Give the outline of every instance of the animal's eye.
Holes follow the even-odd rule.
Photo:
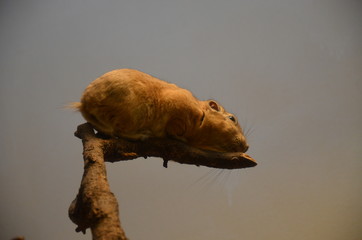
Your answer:
[[[231,120],[231,121],[236,122],[236,120],[234,116],[231,115],[227,117]]]

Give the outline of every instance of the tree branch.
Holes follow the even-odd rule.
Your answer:
[[[119,218],[119,213],[117,199],[111,191],[107,180],[106,171],[104,160],[103,141],[96,138],[92,128],[87,123],[80,126],[75,134],[82,139],[83,145],[84,172],[78,194],[69,207],[69,218],[79,227],[75,228],[77,232],[82,231],[84,234],[87,228],[91,228],[92,234],[94,240],[127,240],[124,231],[121,226]]]
[[[125,240],[127,239],[120,223],[119,217],[118,204],[114,195],[110,190],[106,174],[105,161],[114,162],[134,159],[140,157],[159,157],[164,159],[163,166],[166,167],[169,160],[184,164],[192,164],[198,166],[204,166],[216,168],[230,169],[245,168],[256,166],[257,164],[254,159],[244,153],[239,152],[231,153],[222,153],[203,150],[191,147],[177,140],[165,139],[148,139],[144,141],[133,142],[122,139],[104,139],[97,137],[91,125],[87,123],[78,126],[75,136],[82,139],[83,145],[84,172],[79,192],[75,200],[71,204],[69,210],[69,218],[78,226],[76,232],[82,231],[84,233],[87,228],[91,228],[93,239],[97,240],[102,239],[114,239]]]

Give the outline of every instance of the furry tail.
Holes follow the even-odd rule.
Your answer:
[[[72,102],[68,104],[63,108],[70,109],[71,109],[75,111],[79,111],[81,109],[82,103],[80,102]]]

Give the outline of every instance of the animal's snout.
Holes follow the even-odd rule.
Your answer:
[[[244,153],[248,151],[249,147],[249,145],[247,143],[244,148],[244,152],[243,150]]]

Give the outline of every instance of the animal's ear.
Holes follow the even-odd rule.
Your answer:
[[[214,102],[216,101],[211,100],[209,101],[209,105],[213,110],[218,111],[220,111],[220,107],[219,107],[218,103]]]
[[[166,131],[169,136],[176,137],[183,137],[186,132],[186,124],[182,121],[181,120],[176,118],[177,119],[172,119],[168,122],[166,127]]]

